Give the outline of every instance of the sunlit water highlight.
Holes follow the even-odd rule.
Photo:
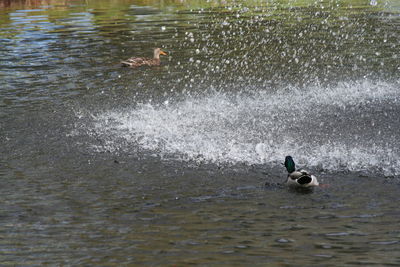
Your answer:
[[[104,111],[94,117],[94,137],[102,139],[102,144],[93,146],[96,151],[121,151],[128,152],[149,151],[162,157],[180,160],[208,161],[218,164],[234,164],[238,163],[279,165],[286,154],[294,155],[304,165],[330,171],[363,171],[388,175],[398,175],[400,170],[399,153],[399,145],[390,133],[397,122],[390,118],[390,109],[384,110],[390,102],[391,106],[399,100],[398,84],[383,82],[362,81],[357,83],[342,83],[332,88],[322,88],[318,85],[304,89],[290,87],[273,92],[267,89],[247,93],[230,93],[214,92],[201,96],[188,96],[182,101],[167,100],[163,103],[144,103],[128,108]],[[375,120],[385,120],[384,125],[375,125]],[[376,118],[377,110],[381,110],[378,118]]]

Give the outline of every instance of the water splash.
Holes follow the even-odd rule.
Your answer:
[[[329,88],[314,86],[306,89],[289,87],[273,92],[267,88],[256,91],[243,90],[237,93],[215,92],[199,97],[187,96],[183,100],[175,102],[173,98],[160,104],[147,103],[123,110],[105,111],[94,117],[94,134],[104,142],[94,148],[99,151],[122,151],[136,153],[150,152],[158,156],[181,160],[198,160],[224,164],[244,163],[249,164],[279,164],[285,155],[292,154],[302,166],[320,168],[329,171],[358,171],[375,172],[387,175],[396,175],[400,174],[399,145],[390,133],[384,134],[388,127],[398,127],[384,109],[388,107],[393,112],[393,107],[397,107],[400,96],[397,84],[382,82],[363,81],[358,83],[345,83]],[[371,126],[371,121],[385,121],[384,125]]]

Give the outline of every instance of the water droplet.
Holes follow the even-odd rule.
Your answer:
[[[276,242],[281,243],[290,243],[294,241],[292,240],[291,240],[283,238],[280,238],[276,240]]]

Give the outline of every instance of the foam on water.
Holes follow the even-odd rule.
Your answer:
[[[390,134],[379,137],[374,132],[388,131],[383,127],[377,130],[369,124],[369,115],[374,120],[387,120],[389,124],[394,124],[386,116],[374,118],[375,110],[397,105],[400,97],[399,87],[397,83],[363,81],[358,83],[343,83],[330,89],[317,86],[306,88],[287,88],[273,92],[267,88],[245,93],[213,92],[200,97],[187,96],[183,100],[176,102],[171,99],[160,104],[149,103],[136,105],[132,108],[121,110],[107,110],[94,117],[94,130],[96,137],[103,140],[102,145],[96,145],[96,150],[121,151],[136,153],[150,152],[159,156],[177,160],[199,160],[213,162],[219,164],[234,164],[238,163],[255,164],[280,164],[285,156],[291,154],[303,166],[319,168],[331,171],[364,171],[397,176],[400,172],[399,151],[399,143],[393,143]]]

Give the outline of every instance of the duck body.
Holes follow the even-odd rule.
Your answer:
[[[288,176],[287,179],[286,184],[291,187],[297,187],[310,188],[314,187],[319,186],[319,183],[316,177],[308,172],[308,171],[302,169],[298,170],[295,169],[295,164],[292,157],[290,156],[286,156],[284,164],[288,172]]]
[[[133,57],[121,62],[122,65],[124,66],[131,67],[150,66],[159,66],[161,63],[160,59],[143,58],[137,57]]]
[[[166,53],[159,48],[155,48],[153,54],[154,52],[153,58],[137,57],[132,57],[120,62],[124,66],[125,66],[134,68],[142,66],[158,66],[161,64],[160,55],[167,55]]]

